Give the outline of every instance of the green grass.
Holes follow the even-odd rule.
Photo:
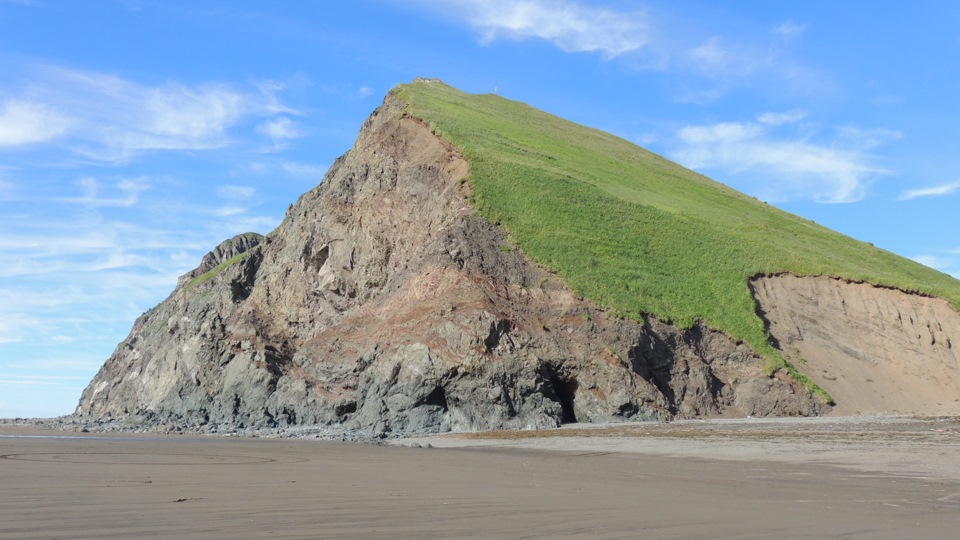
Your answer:
[[[193,278],[188,282],[186,287],[189,288],[212,281],[217,276],[226,268],[244,259],[247,253],[242,253],[222,262],[210,270],[200,275]]]
[[[757,316],[747,280],[759,274],[827,275],[941,297],[960,308],[960,283],[949,276],[772,207],[612,135],[584,127],[499,96],[467,94],[439,82],[418,82],[397,87],[393,92],[407,103],[407,114],[426,122],[433,131],[455,145],[470,163],[473,202],[481,215],[505,228],[514,243],[534,261],[556,272],[579,294],[619,314],[639,320],[649,313],[684,328],[699,320],[745,342],[767,358],[769,370],[784,366],[811,388],[816,386],[784,362],[779,352],[769,344],[763,321]]]

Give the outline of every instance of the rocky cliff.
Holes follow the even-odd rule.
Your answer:
[[[223,425],[237,427],[324,425],[371,434],[555,426],[563,422],[734,415],[809,415],[829,408],[783,374],[765,375],[764,360],[743,344],[703,326],[681,330],[651,318],[642,324],[612,317],[572,293],[556,276],[532,264],[495,226],[479,217],[469,204],[468,163],[419,121],[405,116],[401,102],[390,96],[363,126],[354,148],[335,162],[319,187],[303,195],[289,210],[282,224],[266,238],[248,234],[229,240],[205,257],[199,268],[183,277],[168,299],[143,315],[85,390],[76,411],[77,417],[184,426]]]

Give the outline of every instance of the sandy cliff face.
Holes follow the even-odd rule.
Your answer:
[[[354,148],[335,163],[321,185],[299,198],[279,228],[265,238],[232,239],[206,257],[201,267],[186,276],[167,300],[141,317],[83,394],[76,415],[86,418],[114,418],[188,425],[275,426],[320,424],[373,433],[557,426],[560,422],[687,417],[722,414],[787,415],[821,413],[826,407],[786,377],[763,375],[763,360],[745,346],[703,326],[682,331],[652,319],[642,325],[612,318],[576,297],[558,278],[530,263],[499,229],[477,216],[466,201],[468,165],[456,152],[417,121],[403,117],[401,105],[390,96],[364,125]]]
[[[960,316],[945,300],[909,294],[900,291],[823,277],[801,277],[782,275],[760,278],[751,283],[762,315],[769,321],[769,329],[787,358],[805,374],[830,393],[837,403],[834,414],[960,414]]]

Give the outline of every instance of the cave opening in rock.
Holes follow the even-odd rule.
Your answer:
[[[329,245],[326,245],[316,252],[311,259],[310,264],[318,270],[322,269],[329,257],[330,251]]]
[[[562,412],[561,423],[565,424],[577,422],[574,405],[575,396],[578,384],[575,378],[564,378],[556,377],[553,381],[554,390],[561,407]]]
[[[425,398],[424,404],[441,407],[443,411],[448,411],[448,404],[445,391],[442,386],[438,386]]]

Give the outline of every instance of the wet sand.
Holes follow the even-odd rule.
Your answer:
[[[960,417],[918,418],[881,417],[744,418],[676,421],[667,423],[645,422],[598,425],[573,424],[554,430],[449,434],[402,439],[391,442],[398,445],[427,444],[446,448],[483,447],[614,452],[722,460],[820,464],[894,476],[933,480],[960,481]]]
[[[613,538],[956,538],[960,525],[960,482],[950,474],[905,474],[880,470],[869,472],[840,463],[831,465],[748,454],[736,459],[705,459],[682,451],[725,441],[735,450],[740,444],[728,434],[695,435],[630,437],[672,446],[676,453],[627,450],[614,436],[591,434],[592,446],[579,443],[575,437],[538,437],[526,441],[552,441],[552,449],[510,448],[517,440],[432,437],[462,448],[418,448],[297,440],[172,436],[72,435],[67,438],[29,438],[22,435],[62,435],[62,433],[0,425],[0,440],[0,538],[116,538],[167,537],[214,538],[545,538],[568,537]],[[933,454],[917,453],[904,437],[904,458],[927,459]],[[939,438],[939,450],[956,452],[956,438]],[[719,431],[737,431],[712,422]],[[838,453],[847,444],[838,437]]]

